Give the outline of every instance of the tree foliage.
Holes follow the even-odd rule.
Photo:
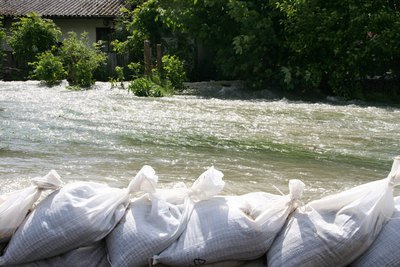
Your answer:
[[[163,68],[162,73],[162,77],[167,80],[171,82],[172,87],[176,90],[183,90],[184,88],[184,83],[186,80],[186,71],[185,73],[183,62],[176,56],[172,55],[164,55],[162,58],[162,64]]]
[[[2,21],[2,17],[0,17],[0,69],[3,65],[4,53],[4,45],[6,38],[6,33],[4,28],[3,27]]]
[[[285,36],[284,43],[289,51],[286,67],[295,79],[290,80],[300,85],[314,87],[325,85],[332,89],[336,94],[347,97],[357,97],[361,85],[360,81],[374,77],[382,77],[386,75],[399,76],[400,42],[400,19],[399,6],[392,1],[375,1],[371,0],[361,1],[350,0],[336,1],[310,0],[283,0],[278,2],[278,7],[285,15]]]
[[[162,1],[158,0],[150,0],[148,1],[132,1],[131,6],[135,7],[130,11],[125,9],[124,29],[131,34],[125,41],[114,43],[119,51],[128,48],[142,52],[143,40],[150,39],[153,43],[160,42],[161,36],[174,41],[164,43],[169,53],[177,55],[190,65],[194,65],[197,59],[194,53],[195,47],[201,46],[209,57],[214,59],[207,67],[215,70],[214,78],[223,78],[251,80],[254,86],[260,85],[260,80],[271,78],[280,60],[279,53],[280,48],[279,37],[281,30],[279,20],[281,15],[274,6],[267,1],[259,0],[238,1],[204,0],[191,1],[181,0]]]
[[[131,0],[131,10],[126,9],[123,25],[127,38],[117,43],[117,48],[134,48],[142,54],[143,40],[148,38],[154,43],[164,39],[169,53],[177,55],[192,66],[204,55],[211,61],[204,63],[208,70],[213,70],[213,79],[244,79],[250,87],[261,87],[267,84],[278,85],[287,90],[306,91],[322,90],[349,98],[360,97],[362,83],[371,79],[399,79],[400,58],[400,5],[395,1],[388,0],[382,1],[367,0],[363,1],[351,0],[336,1],[332,0],[210,0],[173,0],[165,1],[157,0],[139,1]],[[198,48],[198,56],[194,53]]]
[[[28,62],[34,61],[36,56],[37,55],[49,50],[58,43],[61,33],[60,29],[56,26],[52,20],[41,18],[37,13],[29,13],[26,17],[22,17],[11,25],[11,34],[8,39],[8,43],[12,48],[14,53],[19,57],[24,59]]]
[[[105,63],[106,59],[105,54],[101,52],[100,48],[96,45],[92,46],[89,45],[86,34],[83,34],[79,39],[76,33],[70,32],[68,38],[64,40],[60,50],[60,56],[67,74],[67,80],[71,86],[89,87],[95,83],[93,76],[94,71],[103,64]]]
[[[44,82],[48,86],[52,86],[60,83],[66,74],[62,63],[61,59],[53,54],[53,52],[49,50],[37,56],[37,61],[30,64],[33,66],[33,72],[31,76],[32,77]]]
[[[150,75],[137,78],[130,82],[128,86],[128,91],[133,92],[136,96],[145,97],[161,97],[165,96],[172,95],[174,89],[170,81],[166,79],[161,78],[158,73],[153,73]]]
[[[160,36],[163,25],[158,18],[159,14],[159,4],[158,0],[141,1],[133,0],[127,1],[128,5],[132,7],[132,9],[124,8],[122,10],[122,18],[118,20],[116,28],[118,38],[113,43],[114,49],[118,52],[130,52],[135,57],[140,58],[143,53],[143,44],[144,40],[151,40],[152,43],[156,43],[160,41]]]

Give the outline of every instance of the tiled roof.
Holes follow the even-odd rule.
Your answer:
[[[0,15],[5,16],[23,16],[30,12],[35,12],[45,17],[114,17],[119,15],[119,11],[123,4],[123,0],[0,0]]]

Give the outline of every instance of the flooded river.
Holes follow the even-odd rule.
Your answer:
[[[22,188],[30,184],[29,179],[47,174],[51,169],[55,169],[65,182],[84,180],[103,182],[119,187],[125,187],[140,168],[145,164],[152,165],[159,177],[160,186],[166,187],[177,181],[182,181],[190,185],[207,167],[214,166],[225,174],[226,187],[224,194],[238,194],[261,190],[278,194],[276,187],[287,194],[287,181],[295,177],[306,183],[305,200],[312,199],[366,182],[385,177],[390,170],[392,158],[400,153],[400,109],[388,107],[377,107],[347,103],[310,103],[277,99],[271,100],[252,98],[246,100],[228,99],[220,89],[219,97],[204,97],[192,95],[181,95],[163,98],[140,98],[120,89],[110,89],[109,83],[97,83],[95,89],[84,91],[69,91],[63,85],[52,88],[41,87],[36,81],[22,82],[0,82],[0,193]]]

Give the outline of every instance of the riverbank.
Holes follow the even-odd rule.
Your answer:
[[[243,81],[229,81],[224,80],[220,81],[214,81],[192,82],[185,83],[186,89],[178,94],[189,95],[195,95],[207,98],[237,99],[242,100],[260,99],[269,100],[280,100],[284,98],[297,101],[302,100],[309,102],[323,101],[327,96],[319,94],[312,95],[296,94],[275,89],[271,87],[264,89],[255,90],[247,89]]]
[[[289,101],[299,101],[307,103],[322,103],[338,105],[346,105],[353,104],[363,106],[368,106],[383,107],[388,106],[398,108],[400,108],[400,102],[396,101],[397,97],[391,97],[384,94],[390,94],[390,88],[386,90],[383,88],[373,88],[370,86],[366,93],[365,99],[353,99],[349,100],[344,98],[335,96],[317,91],[309,92],[286,91],[272,86],[262,89],[255,90],[247,89],[243,81],[227,81],[224,80],[220,81],[186,82],[185,84],[186,88],[183,92],[177,92],[178,95],[194,95],[206,98],[234,99],[239,100],[267,100],[272,101],[285,99]]]
[[[203,98],[213,98],[231,100],[258,100],[275,101],[280,100],[295,101],[307,103],[320,103],[338,105],[347,105],[352,104],[362,106],[389,107],[400,108],[400,102],[396,101],[397,97],[393,97],[385,96],[385,91],[388,95],[391,88],[380,88],[380,90],[370,87],[367,93],[369,97],[363,100],[355,99],[350,100],[317,91],[309,92],[286,91],[272,86],[262,89],[250,89],[246,88],[245,83],[237,80],[221,80],[217,81],[211,80],[212,81],[192,82],[184,82],[185,88],[183,91],[176,91],[174,95],[188,95],[197,96]],[[99,89],[103,90],[106,88],[113,89],[122,88],[120,84],[113,85],[111,82],[96,82],[89,90],[94,89]],[[3,81],[4,84],[10,83],[35,85],[39,87],[47,87],[38,81],[32,80],[26,81]],[[68,82],[64,79],[60,84],[56,85],[50,88],[68,88]],[[123,84],[123,88],[128,88],[130,82],[126,80]],[[373,100],[374,91],[378,96]],[[76,91],[76,88],[71,88],[70,91]],[[83,88],[82,90],[88,90]]]

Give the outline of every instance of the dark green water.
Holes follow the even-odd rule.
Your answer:
[[[106,182],[113,186],[124,187],[144,164],[149,164],[156,170],[162,187],[178,181],[192,182],[208,167],[213,165],[225,174],[225,194],[236,194],[258,191],[276,192],[274,185],[286,194],[288,180],[294,178],[301,179],[306,185],[305,199],[311,199],[365,182],[386,177],[390,169],[393,157],[400,154],[400,109],[370,107],[351,104],[314,104],[281,100],[274,101],[260,100],[232,100],[220,98],[204,98],[193,96],[178,96],[156,99],[135,97],[123,90],[110,89],[107,83],[98,83],[95,90],[81,91],[68,91],[62,86],[51,88],[40,87],[36,82],[0,82],[0,192],[6,192],[29,185],[29,178],[44,175],[51,169],[56,169],[64,181],[87,180]]]

